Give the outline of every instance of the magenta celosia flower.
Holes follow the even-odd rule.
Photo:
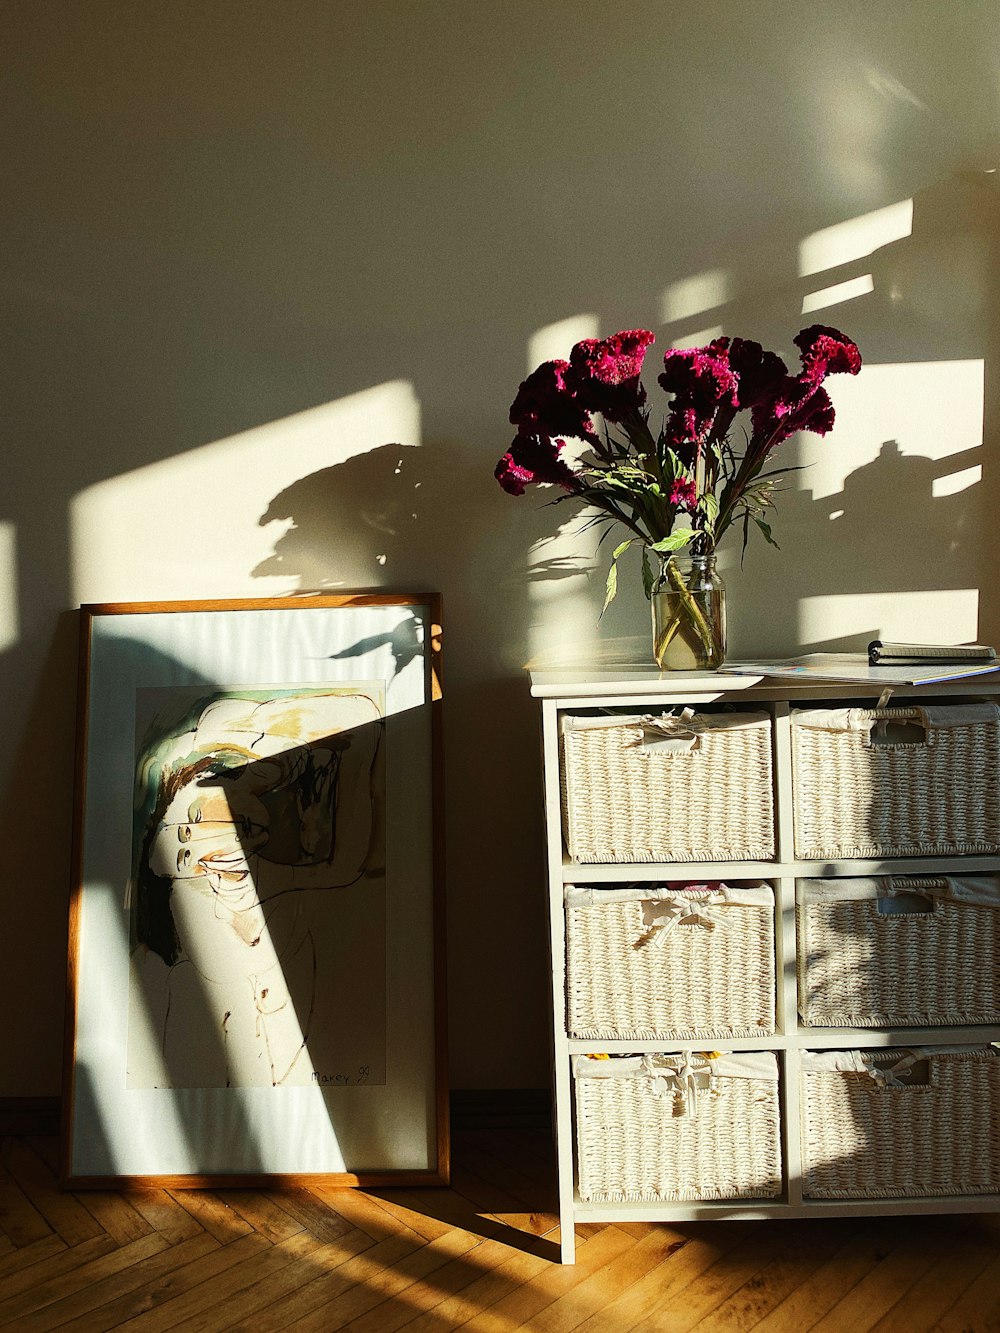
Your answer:
[[[564,440],[524,436],[519,434],[512,442],[510,448],[497,464],[495,471],[496,479],[504,490],[513,495],[523,495],[528,484],[557,484],[570,491],[578,488],[578,477],[560,456]]]
[[[834,426],[835,416],[833,405],[825,389],[800,377],[787,377],[769,399],[762,400],[752,409],[752,423],[754,440],[765,444],[771,449],[798,431],[807,431],[821,435],[827,434]]]
[[[727,349],[720,347],[714,352],[710,347],[668,350],[664,355],[664,370],[658,377],[658,381],[665,390],[676,395],[674,408],[692,406],[701,409],[704,414],[724,403],[735,407],[737,403],[738,379],[730,367]]]
[[[675,406],[665,419],[663,431],[665,439],[676,450],[686,456],[691,454],[699,441],[703,440],[713,422],[717,406],[712,405],[707,412],[696,407],[679,405],[675,398]]]
[[[795,345],[799,347],[803,369],[801,377],[813,384],[820,384],[827,375],[837,373],[847,373],[855,375],[859,372],[862,362],[859,350],[854,342],[836,329],[828,326],[814,325],[800,331],[794,340]]]
[[[765,351],[757,341],[725,337],[713,341],[707,346],[717,355],[725,352],[730,370],[736,375],[738,381],[733,405],[737,410],[749,408],[772,393],[787,374],[787,368],[783,360],[773,352]]]
[[[567,383],[568,361],[555,360],[543,363],[522,382],[510,410],[510,420],[524,437],[534,435],[550,438],[566,435],[592,439],[596,437],[588,410],[575,396],[575,390]]]
[[[697,488],[693,480],[682,478],[678,478],[673,481],[669,496],[670,504],[681,510],[693,511],[697,503]]]
[[[655,341],[655,335],[649,330],[624,330],[602,340],[589,339],[578,342],[570,352],[570,371],[567,378],[587,410],[599,412],[609,421],[620,422],[641,408],[645,400],[645,391],[639,380],[647,347]]]

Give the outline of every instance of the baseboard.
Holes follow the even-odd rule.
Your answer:
[[[471,1130],[493,1128],[548,1128],[551,1123],[551,1097],[548,1089],[524,1089],[468,1090],[452,1090],[450,1097],[452,1128]],[[10,1097],[0,1099],[0,1135],[51,1135],[58,1132],[60,1117],[60,1098]]]
[[[58,1133],[60,1114],[60,1098],[10,1097],[0,1099],[0,1135],[34,1135],[49,1136]]]
[[[548,1089],[523,1088],[491,1090],[452,1090],[450,1097],[452,1127],[456,1130],[470,1130],[494,1128],[549,1128],[551,1124],[551,1096]]]

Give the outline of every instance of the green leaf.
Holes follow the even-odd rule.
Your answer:
[[[773,538],[770,525],[758,517],[753,515],[753,520],[762,533],[766,541],[777,549],[779,549],[778,544]]]
[[[684,528],[676,530],[660,541],[655,543],[651,543],[649,549],[656,552],[663,553],[677,550],[688,543],[697,534],[691,529]]]
[[[652,593],[656,580],[649,558],[648,550],[644,544],[642,551],[642,574],[644,591],[648,601],[651,600]]]
[[[600,619],[616,596],[617,590],[617,565],[613,559],[608,572],[606,587],[606,594],[603,606],[599,618]]]
[[[626,540],[613,550],[612,561],[617,561],[619,558],[637,539],[633,537]]]

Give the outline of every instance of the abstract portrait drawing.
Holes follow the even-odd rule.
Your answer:
[[[110,603],[81,606],[76,784],[70,897],[61,1176],[67,1187],[90,1189],[149,1184],[167,1188],[210,1188],[279,1181],[344,1185],[445,1184],[449,1157],[443,875],[441,605],[436,594],[362,591],[203,601]]]
[[[209,1088],[385,1082],[385,682],[365,681],[325,686],[139,690],[132,865],[129,890],[131,923],[127,1079],[128,1087]]]

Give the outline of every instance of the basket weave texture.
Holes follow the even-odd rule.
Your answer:
[[[792,712],[795,855],[803,860],[995,853],[1000,849],[1000,710],[993,704],[953,705],[946,725],[933,725],[934,709],[898,708],[850,710],[852,724],[841,729],[814,724],[821,709],[805,715]],[[872,745],[869,740],[872,724],[918,722],[931,718],[926,744]],[[968,722],[956,721],[965,711]]]
[[[782,1192],[777,1070],[775,1057],[756,1053],[752,1056],[726,1056],[724,1061],[770,1062],[774,1069],[761,1077],[713,1075],[704,1072],[705,1059],[695,1081],[700,1085],[690,1093],[661,1086],[681,1073],[688,1060],[683,1056],[653,1056],[658,1073],[639,1070],[637,1057],[607,1063],[633,1066],[633,1072],[611,1077],[581,1076],[579,1062],[575,1071],[579,1193],[582,1200],[596,1201],[772,1198]]]
[[[825,882],[800,881],[797,887],[798,975],[799,1010],[804,1024],[849,1027],[948,1025],[1000,1022],[1000,880],[993,878],[958,880],[946,878],[888,877],[884,880]],[[934,910],[910,914],[883,914],[879,905],[903,894],[924,895]],[[963,887],[969,891],[969,901],[961,898]]]
[[[924,1049],[911,1054],[928,1061],[929,1081],[925,1086],[883,1086],[862,1067],[866,1063],[885,1071],[912,1053],[907,1051],[847,1052],[803,1055],[801,1091],[804,1197],[833,1199],[917,1197],[995,1193],[1000,1189],[1000,1061],[992,1047]],[[814,1060],[830,1064],[836,1055],[845,1064],[856,1063],[855,1071],[810,1067]]]
[[[763,1035],[774,1032],[775,988],[774,965],[774,894],[769,885],[745,889],[722,885],[716,887],[606,890],[569,889],[566,894],[567,1020],[571,1036],[595,1038],[722,1037]]]
[[[774,843],[770,717],[759,712],[736,715],[694,715],[690,723],[697,731],[692,749],[666,750],[657,745],[653,729],[659,720],[625,717],[597,726],[574,729],[570,718],[561,738],[561,766],[564,835],[570,856],[581,863],[626,862],[675,862],[774,859]]]

